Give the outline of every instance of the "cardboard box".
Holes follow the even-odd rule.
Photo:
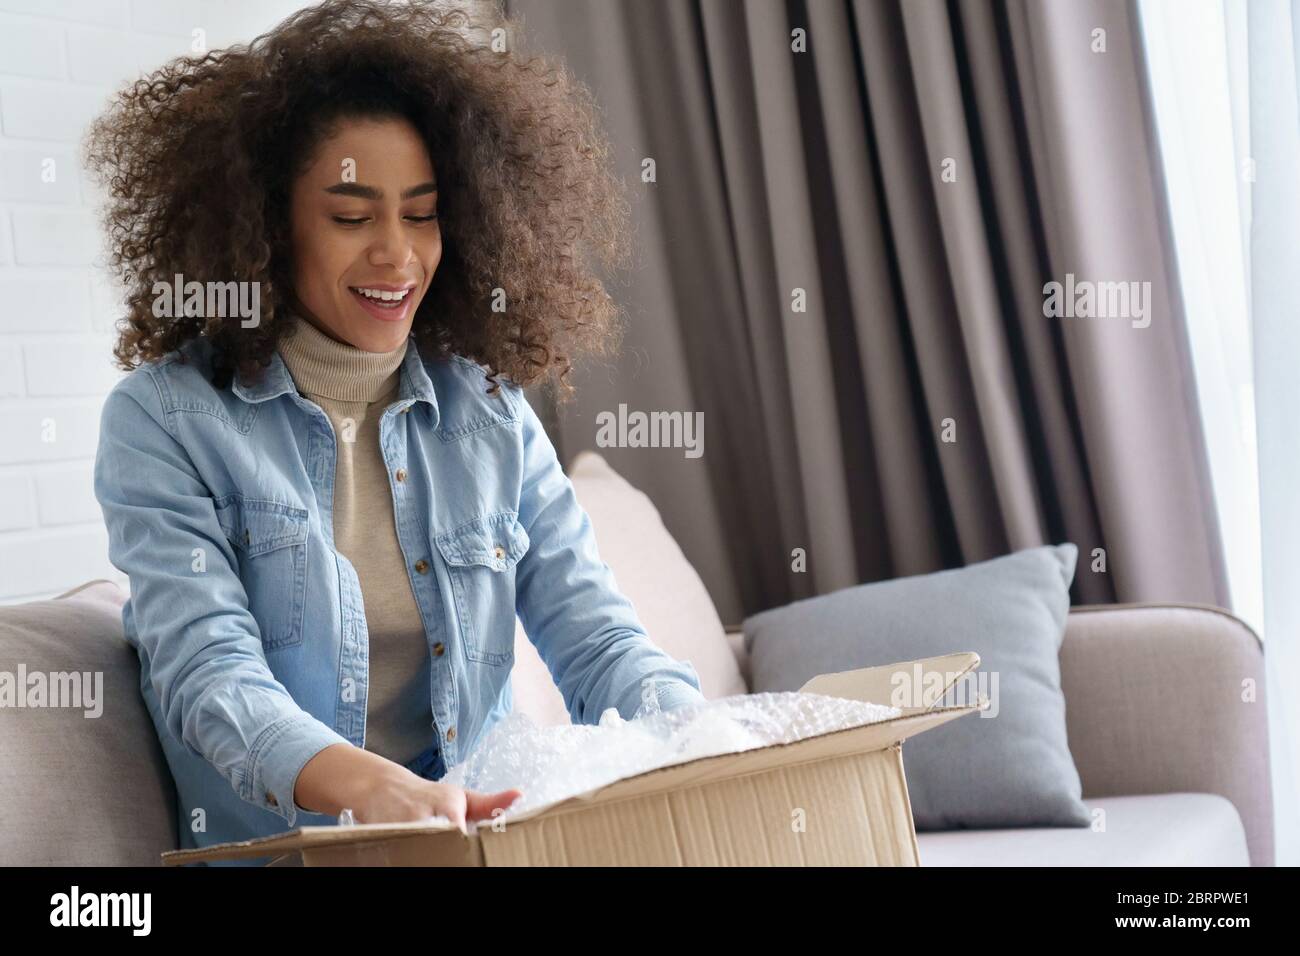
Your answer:
[[[894,702],[899,673],[916,690],[918,705],[901,708],[901,716],[865,726],[834,731],[791,743],[703,758],[638,774],[514,817],[502,825],[483,824],[467,835],[453,826],[418,823],[304,827],[276,836],[162,854],[165,865],[179,865],[207,860],[273,857],[271,865],[342,866],[513,866],[920,865],[903,766],[901,741],[986,706],[984,700],[968,706],[939,706],[948,687],[979,665],[979,655],[967,653],[818,676],[800,690],[888,705]]]

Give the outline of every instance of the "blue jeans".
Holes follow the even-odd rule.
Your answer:
[[[442,752],[439,744],[435,743],[405,766],[405,767],[425,779],[435,781],[441,779],[446,773],[447,769],[445,765]]]

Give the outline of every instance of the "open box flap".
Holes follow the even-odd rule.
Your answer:
[[[945,693],[963,677],[979,665],[981,659],[975,652],[962,652],[949,655],[820,675],[813,678],[800,688],[800,692],[813,693],[886,705],[894,704],[894,695],[902,691],[910,708],[931,709],[942,700]],[[908,693],[914,687],[918,696]]]
[[[369,841],[444,832],[460,834],[462,839],[473,839],[470,835],[462,834],[454,825],[414,821],[402,823],[360,824],[345,826],[330,825],[301,827],[281,834],[244,841],[221,843],[205,848],[171,851],[161,854],[165,865],[182,865],[208,860],[246,859],[278,855],[317,846]]]

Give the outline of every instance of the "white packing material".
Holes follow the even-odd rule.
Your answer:
[[[499,722],[466,760],[451,767],[439,782],[486,794],[517,788],[524,794],[499,817],[506,819],[647,771],[706,757],[795,742],[806,738],[898,717],[901,712],[897,707],[802,692],[771,692],[726,697],[661,713],[652,699],[631,721],[624,721],[612,707],[604,712],[598,725],[560,725],[540,727],[525,714],[513,712]]]

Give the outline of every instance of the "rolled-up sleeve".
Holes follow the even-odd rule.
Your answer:
[[[652,644],[630,601],[619,591],[611,568],[600,558],[590,517],[581,506],[538,417],[517,386],[509,388],[522,420],[523,474],[519,517],[531,544],[516,568],[516,606],[524,628],[562,694],[573,723],[596,723],[605,709],[613,706],[624,719],[632,719],[644,701],[653,696],[662,711],[703,702],[699,678],[689,661],[678,661]]]
[[[170,735],[213,765],[229,782],[242,799],[282,815],[291,827],[301,811],[292,798],[299,771],[317,752],[347,740],[299,706],[270,670],[238,570],[237,557],[218,523],[212,496],[182,445],[171,432],[152,370],[145,368],[128,376],[114,388],[103,408],[93,484],[107,524],[110,562],[129,577],[131,594],[126,610],[140,653],[147,658],[151,685]]]

